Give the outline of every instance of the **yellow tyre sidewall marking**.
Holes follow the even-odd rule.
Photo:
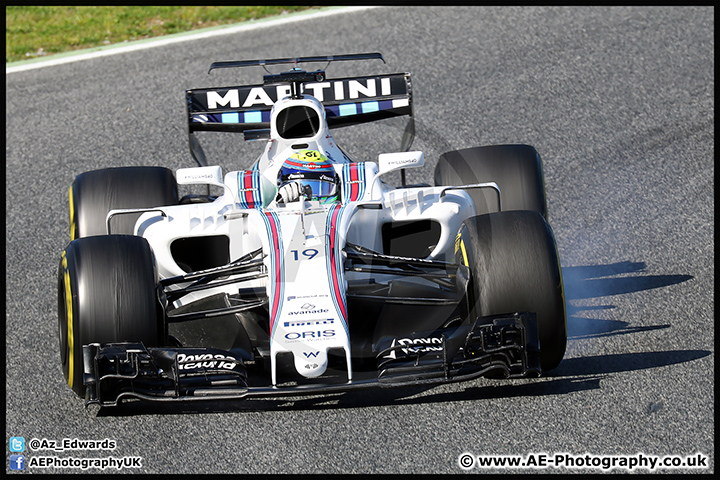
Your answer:
[[[462,264],[470,269],[471,278],[473,274],[471,266],[470,268],[467,252],[462,235],[462,229],[456,236],[455,243],[455,254],[456,258],[459,251],[462,252]],[[469,301],[471,306],[471,311],[475,303],[474,294],[470,289],[467,293],[469,297]]]
[[[463,240],[461,240],[460,243],[461,250],[463,255],[463,262],[464,266],[469,267],[469,264],[467,254]]]
[[[73,188],[72,185],[69,190],[69,198],[70,220],[70,226],[71,240],[75,240],[76,231],[75,224],[74,211]]]
[[[457,254],[459,250],[462,252],[463,258],[463,266],[469,267],[466,249],[464,243],[462,239],[462,234],[463,233],[459,232],[456,237],[455,242],[455,254]]]
[[[62,263],[64,271],[65,293],[67,318],[68,346],[69,351],[68,384],[73,389],[74,383],[74,354],[73,321],[72,299],[71,288],[71,282],[67,262],[66,252],[64,251],[62,255]]]

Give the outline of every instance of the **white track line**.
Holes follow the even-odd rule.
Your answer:
[[[244,32],[330,16],[338,14],[352,13],[378,7],[374,6],[359,6],[357,7],[335,7],[314,12],[291,14],[287,16],[277,17],[229,26],[216,27],[202,31],[182,33],[151,39],[105,47],[85,53],[71,54],[64,54],[51,59],[24,64],[9,64],[13,66],[6,67],[6,74],[20,72],[38,68],[54,66],[73,62],[136,51],[144,49],[168,45],[176,43]]]

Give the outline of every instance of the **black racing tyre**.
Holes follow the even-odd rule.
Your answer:
[[[541,159],[534,147],[527,145],[493,145],[446,152],[440,157],[435,169],[435,186],[456,186],[490,182],[495,182],[501,191],[502,211],[529,210],[538,212],[547,219],[547,208]],[[497,212],[497,193],[493,188],[467,189],[467,192],[475,202],[478,214]]]
[[[549,225],[539,213],[530,211],[512,211],[487,214],[469,218],[463,224],[458,234],[455,250],[456,262],[469,267],[471,274],[468,290],[471,320],[478,317],[519,312],[535,312],[537,316],[542,372],[548,371],[558,366],[564,355],[566,347],[566,311],[561,271],[554,236]]]
[[[153,254],[145,238],[130,235],[89,236],[72,241],[62,254],[58,272],[58,327],[62,370],[69,386],[81,397],[86,393],[83,381],[83,346],[90,343],[138,341],[149,347],[159,346],[165,337],[164,315],[156,294],[157,278]]]
[[[131,208],[148,208],[179,204],[177,183],[171,170],[163,167],[140,167],[126,167],[108,168],[82,173],[76,177],[70,189],[69,194],[71,240],[89,236],[107,234],[106,217],[109,210]],[[133,234],[134,225],[141,214],[124,214],[113,217],[111,221],[111,234]]]

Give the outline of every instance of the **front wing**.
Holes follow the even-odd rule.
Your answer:
[[[86,388],[86,405],[115,406],[125,398],[158,401],[214,400],[243,398],[319,394],[373,387],[392,387],[465,381],[488,375],[510,377],[532,377],[541,374],[537,322],[535,313],[521,312],[509,315],[478,318],[473,325],[445,329],[441,336],[441,343],[433,348],[414,348],[405,344],[393,344],[376,352],[376,368],[349,381],[340,375],[316,378],[309,382],[291,382],[280,385],[263,384],[263,378],[254,378],[255,365],[249,368],[244,359],[234,353],[212,348],[147,348],[141,343],[121,343],[91,344],[83,347],[84,381]]]

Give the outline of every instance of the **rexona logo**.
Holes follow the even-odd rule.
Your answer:
[[[406,355],[417,353],[438,352],[443,352],[442,339],[438,337],[431,337],[427,338],[422,338],[412,339],[408,338],[398,339],[394,339],[390,347],[402,346],[402,348],[396,348],[382,358],[389,358],[393,359],[397,358],[397,353],[401,352]]]
[[[220,354],[215,354],[207,353],[205,354],[189,355],[178,353],[178,365],[180,370],[211,369],[215,369],[232,370],[238,364],[237,360],[231,357]]]
[[[289,340],[300,340],[298,339],[308,340],[326,338],[335,336],[335,330],[324,330],[322,331],[316,331],[294,332],[290,332],[285,334],[285,338]]]

